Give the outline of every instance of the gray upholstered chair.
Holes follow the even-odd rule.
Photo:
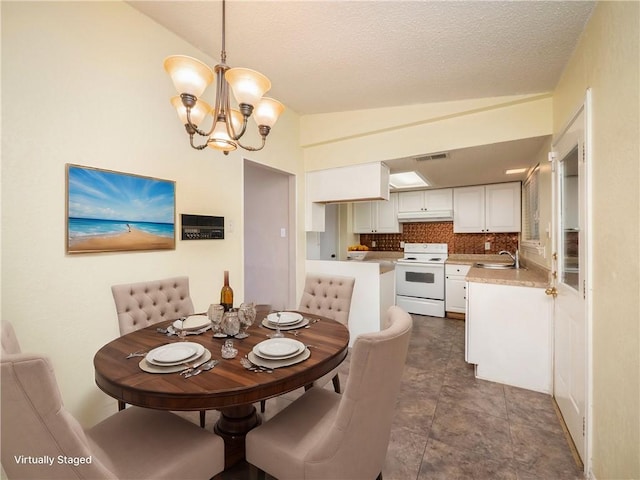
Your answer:
[[[221,438],[169,412],[130,407],[111,416],[88,430],[84,430],[78,422],[64,407],[51,363],[46,357],[21,352],[10,324],[2,322],[1,388],[1,464],[10,479],[136,479],[209,479],[224,470],[224,444]],[[50,459],[51,464],[29,461],[33,459]]]
[[[347,327],[355,282],[355,278],[343,276],[326,276],[315,274],[308,274],[306,277],[304,290],[299,304],[298,311],[320,315],[338,321]],[[322,387],[332,380],[335,392],[340,393],[339,366],[330,372],[314,382],[311,386]],[[261,403],[261,412],[265,413],[265,402],[264,399]]]
[[[111,288],[116,307],[119,325],[120,334],[123,335],[165,320],[173,320],[191,315],[195,312],[189,289],[189,279],[186,275],[170,278],[127,284],[114,285]],[[202,410],[200,414],[200,426],[204,428],[206,417],[206,411]],[[125,409],[125,402],[118,401],[119,410]]]
[[[173,320],[194,314],[194,309],[189,290],[189,278],[184,276],[170,278],[130,284],[115,285],[111,287],[117,311],[120,333],[123,335],[165,320]]]
[[[281,480],[309,480],[314,479],[351,480],[380,478],[386,455],[397,395],[404,367],[412,326],[411,316],[397,306],[392,306],[387,313],[387,327],[382,331],[358,336],[353,346],[350,369],[344,393],[340,395],[328,389],[312,388],[270,420],[249,432],[246,437],[246,459],[261,475],[265,472]]]
[[[300,311],[325,316],[348,326],[351,301],[355,284],[355,278],[342,276],[323,276],[315,274],[309,274],[306,278],[305,286],[298,309]],[[314,382],[314,386],[321,387],[332,381],[336,393],[340,393],[340,382],[338,373],[339,367]]]

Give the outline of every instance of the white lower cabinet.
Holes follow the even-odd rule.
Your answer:
[[[465,361],[476,365],[476,377],[482,379],[546,393],[552,393],[552,336],[551,321],[552,301],[550,296],[545,295],[544,289],[539,288],[482,283],[467,282],[467,299],[465,351]]]
[[[470,265],[456,264],[445,264],[445,312],[466,313],[466,282],[465,277],[471,267]]]

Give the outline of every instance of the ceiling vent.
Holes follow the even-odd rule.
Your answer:
[[[441,160],[448,159],[450,155],[446,152],[439,152],[441,153],[436,153],[419,157],[416,157],[415,160],[419,162],[423,161],[434,160]]]

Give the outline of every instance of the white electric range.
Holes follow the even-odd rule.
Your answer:
[[[417,314],[441,317],[445,317],[445,265],[448,255],[448,245],[444,243],[405,243],[403,258],[396,261],[396,304],[408,312]]]

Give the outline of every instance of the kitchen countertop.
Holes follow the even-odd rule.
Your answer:
[[[388,252],[368,251],[366,256],[364,260],[348,260],[355,262],[374,263],[378,263],[380,268],[380,273],[381,275],[391,271],[395,270],[395,261],[400,258],[402,258],[402,253],[394,252]]]
[[[454,264],[473,265],[467,274],[466,279],[469,282],[531,287],[538,288],[547,288],[549,285],[549,273],[546,269],[533,265],[524,265],[524,268],[516,269],[492,269],[472,267],[477,262],[511,263],[510,259],[503,255],[461,254],[456,254],[448,256],[447,264]]]

